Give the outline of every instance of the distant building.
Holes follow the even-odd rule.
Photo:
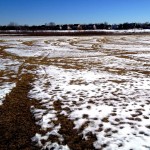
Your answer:
[[[94,31],[95,30],[97,29],[97,28],[95,24],[93,26]]]
[[[82,26],[80,24],[77,26],[77,30],[82,30]]]
[[[69,24],[67,27],[67,30],[72,30],[72,29]]]

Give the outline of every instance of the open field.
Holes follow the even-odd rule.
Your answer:
[[[0,36],[0,135],[0,149],[27,149],[70,150],[92,150],[96,149],[113,150],[127,150],[131,149],[138,150],[150,150],[150,56],[150,36],[138,35],[127,35],[121,36],[104,36],[62,37],[50,37],[42,36],[44,37]]]

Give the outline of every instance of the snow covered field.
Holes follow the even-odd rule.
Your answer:
[[[34,99],[38,101],[40,108],[31,105],[31,111],[34,115],[36,122],[41,128],[32,139],[39,146],[45,149],[49,149],[54,148],[55,150],[64,149],[62,150],[76,149],[73,142],[72,135],[65,135],[72,131],[76,133],[72,134],[83,138],[77,144],[82,143],[82,140],[87,141],[92,141],[93,149],[116,150],[127,150],[131,149],[138,150],[150,150],[150,61],[150,36],[136,35],[138,36],[113,36],[71,37],[0,37],[0,104],[4,103],[5,97],[12,89],[15,85],[16,80],[20,78],[24,73],[29,73],[34,75],[33,87],[28,94],[30,100]],[[70,126],[63,122],[72,122],[74,126],[70,130]],[[36,69],[29,69],[32,65],[36,66]],[[69,132],[63,132],[67,127]]]

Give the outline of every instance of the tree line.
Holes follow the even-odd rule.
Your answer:
[[[113,24],[108,24],[107,22],[103,23],[91,24],[65,24],[59,25],[61,24],[56,24],[53,22],[47,23],[43,25],[19,25],[16,23],[12,22],[7,25],[0,25],[0,30],[3,31],[13,30],[18,31],[33,31],[31,32],[38,31],[42,31],[53,30],[51,31],[60,30],[99,30],[104,29],[109,30],[111,29],[116,30],[120,30],[137,29],[150,29],[150,24],[149,22],[143,23],[131,23],[125,22],[127,23]]]

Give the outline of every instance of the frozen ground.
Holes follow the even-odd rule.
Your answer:
[[[73,149],[72,145],[67,142],[65,134],[62,131],[64,124],[60,118],[63,117],[73,123],[76,130],[79,135],[82,135],[82,139],[86,141],[90,139],[89,133],[95,136],[95,140],[92,144],[95,149],[118,150],[127,150],[131,149],[138,150],[150,149],[150,74],[150,36],[116,36],[96,37],[1,37],[0,40],[1,51],[0,60],[0,81],[1,79],[0,104],[4,100],[5,96],[15,85],[15,81],[25,73],[31,73],[36,77],[32,84],[33,88],[28,95],[31,100],[34,99],[38,101],[40,108],[33,106],[31,107],[31,111],[34,115],[36,120],[36,124],[41,125],[39,132],[31,139],[44,149],[48,148],[49,149],[54,148],[55,150],[60,149],[66,150]],[[36,70],[30,70],[30,65],[36,66]],[[58,109],[56,103],[60,105]],[[70,135],[70,141],[73,140]],[[50,137],[55,137],[55,140],[54,140]]]
[[[15,87],[15,81],[14,81],[17,77],[18,70],[20,65],[21,65],[21,62],[7,58],[0,58],[0,106],[5,98],[6,94],[10,92],[13,87]]]

